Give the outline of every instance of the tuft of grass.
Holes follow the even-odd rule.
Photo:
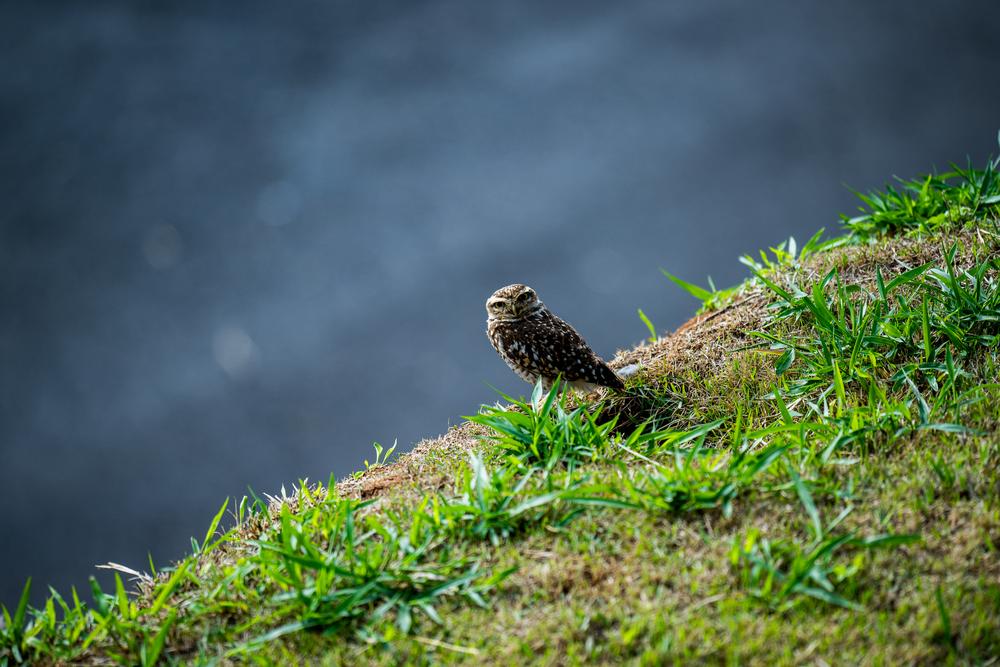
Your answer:
[[[562,465],[572,467],[596,460],[610,450],[615,420],[601,422],[599,409],[592,412],[585,406],[568,409],[568,394],[563,392],[560,381],[546,395],[540,382],[535,386],[530,403],[504,395],[513,408],[484,407],[480,414],[466,417],[470,421],[487,427],[493,432],[488,438],[509,461],[518,467],[539,466],[548,471]]]
[[[854,508],[849,506],[828,524],[824,525],[809,487],[794,470],[790,468],[790,476],[797,495],[809,519],[814,537],[805,545],[795,540],[780,539],[772,541],[762,537],[757,529],[753,529],[741,540],[734,540],[730,556],[731,564],[739,570],[742,585],[748,590],[751,596],[777,611],[786,611],[801,603],[807,597],[833,605],[856,611],[863,611],[863,606],[844,597],[837,590],[861,571],[864,560],[858,555],[849,563],[838,563],[837,556],[847,548],[866,549],[897,546],[920,541],[921,537],[916,534],[882,534],[859,538],[852,532],[834,532]]]
[[[370,463],[366,458],[364,461],[364,471],[359,470],[352,474],[355,479],[360,478],[365,472],[375,468],[387,466],[397,447],[398,442],[394,440],[393,445],[387,449],[377,442],[372,443],[375,454],[374,461]]]
[[[251,572],[258,578],[280,584],[264,601],[278,626],[231,649],[234,654],[287,633],[310,629],[332,632],[346,627],[364,633],[392,612],[397,628],[406,634],[417,612],[434,622],[442,622],[435,606],[441,598],[454,595],[485,605],[483,596],[504,577],[481,572],[478,562],[455,552],[430,523],[418,519],[406,524],[403,517],[368,514],[359,522],[356,513],[369,504],[330,498],[301,513],[292,513],[287,504],[282,506],[277,524],[252,543],[260,549],[242,574],[244,581]]]
[[[495,546],[532,526],[547,524],[565,527],[577,513],[565,509],[565,504],[560,502],[568,491],[572,491],[580,482],[568,476],[561,479],[544,469],[502,466],[490,470],[478,455],[472,453],[467,467],[461,470],[457,484],[458,494],[448,500],[439,496],[425,497],[418,509],[418,515],[427,517],[432,524],[452,535],[473,539],[488,540]],[[533,481],[539,484],[529,486]]]
[[[619,447],[647,465],[639,468],[621,463],[617,466],[617,477],[581,490],[588,495],[574,495],[566,498],[577,504],[654,512],[671,512],[676,513],[721,508],[724,516],[732,515],[734,499],[740,491],[750,486],[757,475],[765,470],[786,452],[787,445],[775,444],[753,452],[747,445],[734,452],[704,449],[704,442],[708,433],[720,426],[722,422],[718,421],[684,432],[676,432],[651,440],[646,455],[635,451],[628,443],[619,443]],[[663,460],[654,460],[649,456],[656,456]]]
[[[709,285],[708,289],[683,280],[661,268],[661,273],[673,283],[701,302],[701,307],[698,312],[699,314],[719,309],[737,297],[742,291],[744,285],[738,285],[731,288],[717,289],[710,276],[708,280]]]
[[[964,168],[951,164],[951,170],[941,174],[931,174],[911,179],[897,179],[897,186],[887,185],[882,192],[855,193],[862,203],[859,215],[852,217],[842,216],[843,225],[854,239],[864,240],[889,234],[908,233],[928,234],[939,233],[958,223],[993,213],[1000,202],[1000,158],[988,161],[984,169],[974,169],[970,163]]]

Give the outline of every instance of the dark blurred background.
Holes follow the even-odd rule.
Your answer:
[[[489,384],[515,394],[528,389],[497,358],[484,336],[484,300],[495,288],[514,281],[530,283],[605,356],[646,335],[635,309],[641,306],[661,330],[678,326],[698,305],[660,276],[659,266],[697,283],[731,284],[745,276],[736,256],[795,235],[800,242],[856,206],[844,183],[863,190],[969,157],[980,164],[994,152],[1000,120],[1000,2],[823,3],[661,2],[470,3],[459,0],[376,2],[89,2],[0,4],[0,600],[11,605],[30,574],[39,600],[46,585],[84,585],[95,564],[112,560],[143,569],[149,552],[159,566],[183,555],[225,497],[343,475],[361,467],[375,440],[406,449],[496,398]]]

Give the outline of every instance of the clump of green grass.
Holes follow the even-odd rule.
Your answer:
[[[792,483],[810,521],[814,536],[807,544],[796,540],[780,539],[772,541],[760,536],[760,531],[754,528],[741,540],[734,539],[730,556],[731,564],[738,569],[742,584],[754,599],[777,611],[787,611],[808,598],[857,611],[863,611],[863,606],[845,597],[836,591],[861,571],[864,562],[861,556],[857,556],[849,563],[838,562],[837,557],[846,549],[872,549],[882,547],[893,547],[919,541],[921,536],[914,534],[882,534],[859,538],[852,532],[834,532],[853,509],[850,505],[825,526],[809,487],[792,468],[791,473]]]
[[[530,403],[504,395],[514,408],[486,408],[479,414],[468,417],[469,421],[487,426],[494,434],[490,439],[502,454],[517,467],[536,466],[549,470],[561,465],[573,467],[599,458],[609,451],[615,420],[600,422],[600,409],[591,413],[586,405],[569,410],[561,385],[558,381],[551,392],[544,393],[541,384],[536,384]]]
[[[373,468],[388,465],[390,459],[395,452],[398,443],[394,441],[392,446],[388,448],[384,448],[379,442],[373,442],[373,448],[375,453],[373,462],[371,463],[366,459],[364,462],[365,471],[370,470]],[[355,475],[360,476],[364,471],[358,471]]]
[[[997,232],[1000,207],[1000,157],[988,160],[984,169],[976,169],[969,163],[964,169],[953,163],[950,171],[939,174],[927,174],[911,179],[897,179],[897,186],[886,185],[884,190],[865,193],[852,190],[862,203],[857,216],[840,215],[843,235],[823,240],[825,229],[821,229],[799,249],[794,237],[764,251],[760,250],[757,257],[745,253],[738,260],[750,269],[755,277],[729,288],[719,289],[710,281],[707,289],[681,279],[663,269],[660,270],[669,280],[702,303],[698,314],[720,309],[748,290],[762,274],[789,273],[801,268],[808,259],[842,246],[870,243],[890,235],[911,234],[925,236],[944,233],[971,222],[991,225]],[[640,314],[646,326],[652,328],[644,314]],[[656,331],[651,329],[651,339],[655,341]]]
[[[576,514],[560,502],[566,492],[575,488],[580,483],[571,476],[558,476],[542,468],[498,466],[490,470],[478,455],[471,454],[468,466],[460,471],[457,485],[459,493],[451,498],[439,496],[425,496],[416,513],[448,534],[473,539],[488,540],[495,546],[534,525],[566,526]]]
[[[969,164],[964,169],[952,163],[950,171],[936,175],[928,175],[913,179],[897,179],[898,186],[887,185],[882,192],[856,193],[863,204],[860,215],[852,217],[842,216],[843,225],[854,239],[865,240],[872,237],[903,232],[929,234],[942,231],[950,226],[976,218],[993,211],[1000,202],[1000,159],[989,161],[984,169],[976,170]]]
[[[477,562],[451,548],[451,544],[431,522],[421,521],[418,513],[412,522],[409,516],[367,514],[358,522],[355,514],[368,504],[344,499],[327,499],[295,514],[283,503],[277,523],[251,544],[259,548],[256,556],[247,560],[245,567],[229,580],[237,585],[251,578],[278,583],[277,589],[265,601],[274,618],[286,622],[234,650],[272,640],[285,633],[309,629],[335,632],[343,628],[360,629],[363,633],[392,611],[399,631],[407,632],[417,611],[434,622],[442,622],[434,605],[445,596],[458,595],[475,604],[486,604],[483,596],[504,577],[482,572]]]
[[[960,432],[964,429],[954,421],[971,396],[963,394],[972,376],[961,367],[976,358],[981,349],[996,349],[1000,291],[996,276],[997,258],[988,258],[974,263],[969,269],[957,271],[954,265],[956,245],[944,253],[945,267],[932,268],[930,264],[915,267],[886,282],[877,269],[875,293],[857,285],[839,284],[835,268],[806,292],[793,285],[788,290],[759,275],[777,296],[772,322],[798,320],[795,337],[777,335],[762,331],[755,334],[783,352],[776,362],[776,373],[784,380],[782,389],[770,395],[778,401],[792,399],[803,409],[796,416],[831,418],[859,439],[861,429],[890,433],[896,439],[911,429],[934,429]],[[936,394],[931,404],[925,399],[921,387]]]
[[[755,477],[783,455],[788,447],[782,444],[774,444],[757,451],[746,445],[736,450],[711,450],[703,448],[706,434],[721,425],[721,420],[688,431],[675,433],[666,439],[650,441],[645,454],[637,452],[627,444],[619,444],[621,448],[647,465],[639,467],[619,463],[616,477],[582,490],[588,495],[575,495],[570,498],[574,503],[611,508],[676,513],[720,508],[726,517],[732,513],[733,501],[740,491],[752,484]]]

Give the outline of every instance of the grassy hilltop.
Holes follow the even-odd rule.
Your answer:
[[[616,355],[612,366],[640,365],[622,393],[559,398],[536,390],[533,401],[483,407],[465,423],[392,462],[384,452],[366,470],[333,485],[303,485],[280,497],[226,502],[190,556],[171,567],[143,575],[120,567],[114,590],[52,595],[43,607],[2,610],[0,662],[121,664],[258,662],[264,664],[455,663],[608,663],[903,664],[982,663],[1000,654],[1000,162],[912,180],[862,198],[861,216],[843,220],[840,236],[798,246],[792,241],[745,259],[752,276],[734,289],[710,291],[673,279],[704,302],[698,314],[677,331]],[[217,529],[228,510],[233,528]]]

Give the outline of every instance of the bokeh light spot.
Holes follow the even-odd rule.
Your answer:
[[[233,326],[226,326],[217,330],[213,337],[213,356],[220,367],[231,377],[244,377],[255,368],[258,357],[258,348],[246,331],[239,327]]]

